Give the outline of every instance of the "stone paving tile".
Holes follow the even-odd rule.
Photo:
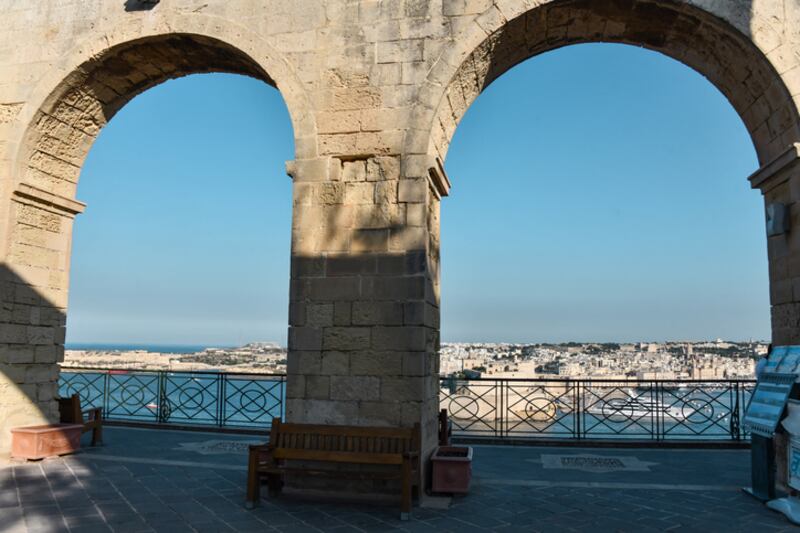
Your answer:
[[[411,522],[399,522],[397,506],[306,500],[287,495],[274,500],[264,499],[254,511],[244,509],[244,456],[235,454],[207,456],[185,452],[156,455],[154,441],[176,443],[221,438],[217,435],[147,432],[109,428],[105,447],[61,459],[18,465],[0,471],[0,532],[112,532],[170,533],[215,531],[356,532],[405,531],[409,532],[538,531],[636,532],[665,531],[737,532],[792,531],[786,520],[734,488],[747,480],[747,454],[741,452],[646,450],[590,450],[591,454],[632,456],[658,464],[649,472],[599,474],[579,471],[546,471],[539,460],[541,454],[574,454],[582,450],[477,447],[472,490],[468,496],[454,497],[448,509],[416,508]],[[644,489],[640,485],[708,485],[711,481],[720,485],[712,490]],[[166,456],[182,465],[147,463]],[[522,482],[513,486],[497,481],[510,478]],[[612,483],[633,483],[632,487],[608,485]],[[126,458],[124,462],[111,460],[116,456]]]

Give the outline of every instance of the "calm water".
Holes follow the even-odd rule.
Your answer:
[[[217,345],[213,346],[199,345],[179,345],[137,344],[115,344],[93,343],[68,343],[64,346],[69,350],[92,350],[115,351],[133,351],[137,350],[158,353],[182,354],[202,351],[209,347],[220,348],[230,348],[233,346],[225,346]]]

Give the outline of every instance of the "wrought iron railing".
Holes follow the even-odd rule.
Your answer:
[[[749,437],[741,422],[755,382],[746,380],[680,381],[591,380],[575,379],[465,379],[441,378],[440,406],[448,410],[452,421],[454,436],[506,440],[574,439],[583,440],[622,439],[663,441],[670,440],[692,440],[741,441]],[[235,374],[219,372],[184,372],[66,368],[61,371],[60,394],[64,396],[77,392],[85,406],[103,406],[106,419],[130,422],[267,429],[273,418],[284,416],[285,376],[269,374]]]
[[[591,440],[614,439],[652,440],[721,440],[738,441],[750,438],[741,422],[755,382],[747,380],[698,380],[658,381],[554,379],[468,379],[441,378],[440,406],[447,409],[453,422],[453,434],[457,437],[485,437],[508,440],[541,439],[568,439]]]
[[[237,374],[218,372],[184,372],[75,368],[64,368],[60,373],[59,390],[61,397],[76,393],[80,395],[82,405],[103,407],[105,419],[130,422],[265,429],[269,427],[273,417],[284,417],[285,376],[268,374]]]

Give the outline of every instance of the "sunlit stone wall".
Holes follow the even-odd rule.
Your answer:
[[[55,385],[64,343],[72,220],[84,207],[75,197],[81,166],[99,131],[131,97],[167,79],[198,72],[220,71],[250,75],[276,87],[284,97],[294,126],[295,158],[286,167],[294,182],[287,417],[291,421],[367,425],[422,425],[426,451],[435,445],[439,332],[439,207],[451,184],[442,167],[449,142],[464,112],[490,81],[530,56],[572,43],[603,41],[629,43],[659,50],[699,70],[728,97],[750,132],[765,171],[753,183],[766,191],[768,201],[788,204],[796,228],[800,176],[785,154],[800,139],[797,107],[800,83],[800,7],[784,0],[675,1],[633,0],[163,0],[154,5],[132,0],[44,0],[33,2],[0,0],[0,299],[0,454],[8,450],[8,427],[55,419]],[[800,343],[800,231],[796,230],[769,239],[775,341]]]

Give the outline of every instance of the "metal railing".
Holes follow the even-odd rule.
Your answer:
[[[453,436],[458,437],[485,437],[504,440],[559,439],[591,440],[618,439],[661,441],[673,440],[738,441],[750,438],[741,422],[755,382],[747,380],[693,380],[661,381],[554,379],[462,379],[442,378],[439,404],[448,411],[453,422]]]
[[[84,406],[103,407],[104,416],[107,420],[145,423],[267,429],[273,418],[284,416],[285,376],[270,374],[237,374],[218,372],[184,372],[78,368],[62,368],[59,384],[59,393],[63,397],[78,393]]]
[[[580,440],[623,439],[657,441],[739,441],[750,438],[741,422],[755,382],[747,380],[637,381],[633,380],[533,379],[484,378],[472,379],[441,378],[440,407],[447,409],[451,418],[454,437],[487,438],[500,441],[561,439]],[[63,368],[58,389],[63,397],[78,392],[84,406],[102,406],[107,420],[170,425],[267,429],[274,417],[285,417],[285,374],[235,374],[220,372],[185,372],[74,368]]]

